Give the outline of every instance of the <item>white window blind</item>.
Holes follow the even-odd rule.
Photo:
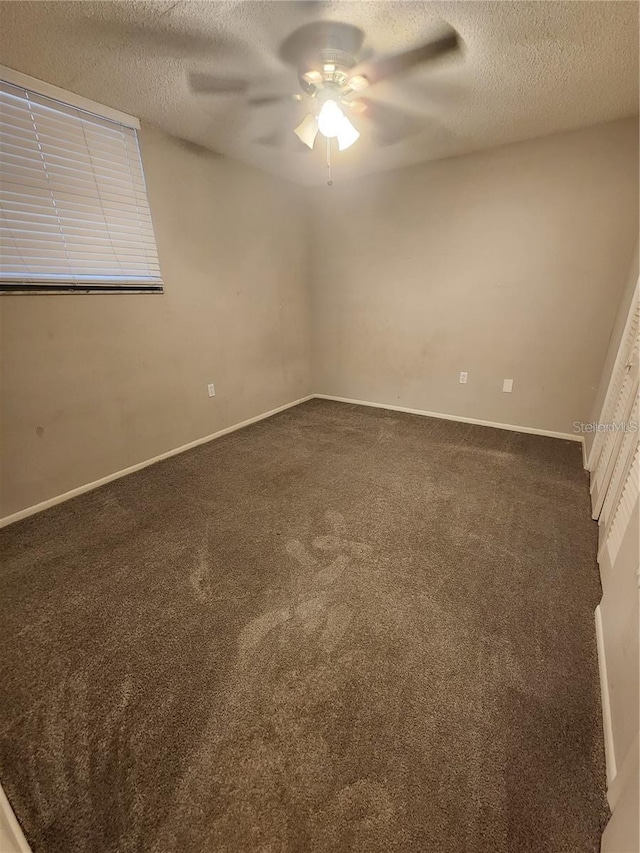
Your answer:
[[[69,292],[162,291],[162,284],[136,129],[13,83],[0,81],[0,290],[5,292],[62,291]]]

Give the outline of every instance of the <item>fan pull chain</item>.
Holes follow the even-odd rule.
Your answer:
[[[328,176],[327,185],[331,187],[333,183],[332,179],[331,164],[331,139],[327,136],[326,143],[326,154],[327,174]]]

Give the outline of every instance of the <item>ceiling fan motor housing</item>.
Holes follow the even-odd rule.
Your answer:
[[[289,35],[280,48],[280,58],[297,69],[303,90],[312,95],[315,91],[309,72],[320,74],[322,79],[318,78],[318,83],[342,86],[347,80],[349,70],[357,64],[355,57],[361,49],[364,33],[358,28],[345,23],[330,21],[317,21],[305,25]]]
[[[320,70],[323,76],[325,83],[333,83],[339,86],[344,85],[348,78],[350,69],[354,67],[356,62],[353,56],[341,50],[327,48],[320,51]]]
[[[313,97],[317,92],[318,88],[339,89],[347,83],[351,70],[356,64],[355,58],[345,51],[334,48],[321,48],[314,60],[307,59],[306,63],[299,68],[299,78],[301,86],[306,93]]]

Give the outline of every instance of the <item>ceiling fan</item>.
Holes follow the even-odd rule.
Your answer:
[[[302,143],[312,150],[320,132],[328,141],[335,138],[341,152],[355,143],[361,135],[348,116],[361,116],[388,127],[382,137],[394,142],[405,135],[411,123],[398,110],[363,97],[361,93],[378,83],[406,72],[414,67],[461,51],[461,41],[456,31],[446,24],[429,41],[400,53],[380,56],[362,56],[364,32],[352,24],[330,21],[315,21],[299,27],[284,40],[279,51],[280,59],[296,70],[301,91],[293,94],[258,95],[247,100],[251,107],[289,101],[308,102],[310,110],[293,131]],[[192,91],[204,94],[247,94],[251,84],[247,79],[223,78],[201,73],[192,73],[189,78]],[[282,138],[278,135],[265,139],[262,144],[276,144]]]

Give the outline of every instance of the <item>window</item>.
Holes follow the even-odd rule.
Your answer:
[[[0,292],[162,292],[162,283],[138,143],[136,120],[0,67]]]

